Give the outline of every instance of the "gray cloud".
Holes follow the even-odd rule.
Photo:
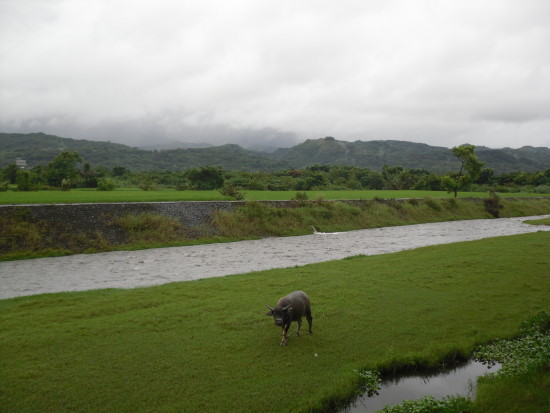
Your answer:
[[[446,147],[466,142],[493,147],[532,145],[550,147],[550,22],[550,3],[544,0],[498,0],[476,1],[426,0],[414,3],[405,0],[373,1],[296,1],[261,2],[246,0],[162,1],[64,1],[4,0],[0,2],[0,126],[3,131],[42,131],[67,136],[142,144],[160,139],[225,143],[231,141],[252,146],[258,141],[280,142],[279,146],[293,144],[298,140],[332,135],[340,139],[405,139]]]

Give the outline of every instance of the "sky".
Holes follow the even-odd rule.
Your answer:
[[[235,143],[248,147],[260,146],[287,147],[302,141],[330,136],[346,141],[395,139],[451,147],[465,143],[496,148],[530,145],[550,147],[550,0],[230,0],[0,0],[0,132],[41,132],[79,139],[106,140],[132,145],[153,145],[170,140],[216,144]]]

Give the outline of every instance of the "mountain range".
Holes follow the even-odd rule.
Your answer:
[[[437,173],[441,173],[458,170],[459,163],[449,148],[433,146],[405,141],[389,140],[358,141],[352,142],[338,140],[332,137],[317,139],[310,139],[289,148],[281,148],[271,153],[247,150],[233,144],[217,146],[164,149],[137,148],[115,143],[73,139],[38,133],[21,134],[13,133],[0,133],[0,168],[12,163],[17,159],[25,159],[29,166],[46,165],[61,151],[77,151],[85,162],[89,162],[93,167],[100,166],[111,168],[115,166],[123,166],[133,171],[156,170],[165,170],[174,171],[207,165],[220,167],[229,171],[273,171],[296,168],[301,169],[315,164],[338,165],[351,165],[381,172],[383,165],[400,166],[410,169],[423,169]],[[550,169],[550,148],[525,146],[518,149],[507,148],[495,149],[480,146],[475,148],[479,159],[485,162],[485,167],[492,169],[498,174],[521,171],[532,172]]]

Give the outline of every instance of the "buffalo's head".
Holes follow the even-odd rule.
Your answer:
[[[271,311],[266,312],[266,316],[273,316],[275,324],[275,325],[283,327],[285,323],[284,321],[289,311],[292,311],[292,305],[288,305],[284,307],[277,306],[275,309],[269,306],[266,307]]]

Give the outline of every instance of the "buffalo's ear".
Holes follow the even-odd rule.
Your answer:
[[[273,315],[272,311],[270,311],[266,313],[266,316],[272,316]]]
[[[269,306],[270,305],[266,305],[266,307],[270,310],[267,314],[266,312],[266,316],[272,316],[273,314],[274,308]]]

